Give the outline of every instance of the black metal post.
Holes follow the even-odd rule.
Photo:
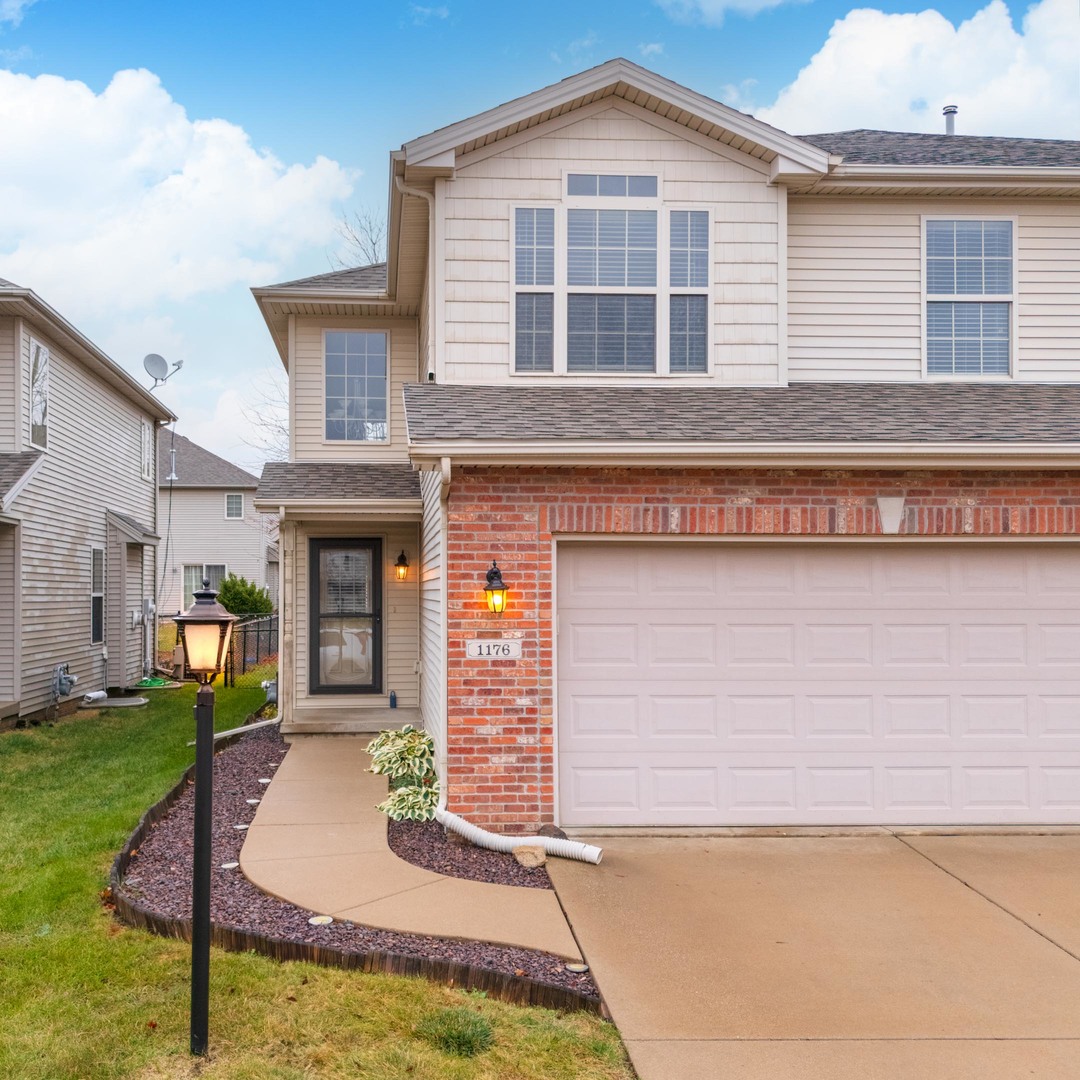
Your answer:
[[[192,1054],[203,1055],[207,1052],[208,1038],[210,944],[210,886],[211,876],[214,708],[215,696],[211,681],[199,685],[195,707],[196,739],[193,873],[192,878],[192,950],[191,973],[190,1048]]]

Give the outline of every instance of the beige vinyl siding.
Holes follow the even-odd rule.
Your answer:
[[[19,445],[17,430],[16,404],[17,372],[15,340],[15,319],[0,317],[0,452],[17,452]]]
[[[343,523],[307,526],[299,521],[295,534],[293,623],[295,662],[294,721],[300,719],[299,712],[305,705],[323,710],[336,709],[354,711],[358,708],[388,706],[390,690],[395,691],[399,708],[419,708],[419,676],[416,669],[419,655],[418,527],[413,523]],[[316,537],[353,538],[381,538],[383,550],[383,693],[350,695],[336,694],[308,694],[309,638],[309,540]],[[396,581],[394,562],[403,548],[412,566],[405,582]]]
[[[402,388],[405,382],[416,382],[418,378],[418,335],[416,319],[407,318],[337,318],[329,321],[304,317],[296,319],[296,355],[291,366],[290,391],[295,397],[294,459],[298,461],[329,460],[408,461]],[[389,439],[388,443],[331,441],[325,439],[325,407],[323,335],[326,330],[383,330],[388,331],[390,354],[389,415]]]
[[[185,564],[224,564],[229,572],[244,577],[262,587],[266,586],[267,516],[254,511],[254,490],[235,488],[172,488],[170,516],[170,488],[166,485],[161,487],[159,556],[163,563],[163,571],[157,584],[158,608],[161,615],[170,615],[183,608],[183,568]],[[226,492],[244,494],[244,517],[240,519],[224,519]]]
[[[129,610],[140,610],[142,599],[150,594],[145,590],[143,560],[143,548],[138,545],[128,544],[126,554],[126,570],[125,595]],[[128,685],[142,676],[143,633],[135,632],[126,634],[125,639],[125,675]],[[127,620],[129,625],[131,621],[130,615]]]
[[[466,157],[445,193],[445,258],[438,272],[445,280],[445,349],[443,364],[446,382],[468,383],[539,382],[543,377],[511,376],[511,209],[519,203],[562,202],[564,171],[658,173],[663,203],[712,211],[713,369],[711,376],[690,376],[691,382],[772,383],[778,380],[778,231],[780,190],[769,186],[762,165],[633,106],[605,101],[516,137]],[[658,253],[661,282],[665,251]]]
[[[17,630],[16,626],[18,581],[16,576],[17,556],[17,526],[0,524],[0,706],[17,700],[16,653]]]
[[[441,471],[421,471],[419,476],[424,509],[420,546],[420,612],[421,708],[424,726],[435,742],[437,758],[442,758],[446,751],[446,719],[445,698],[446,676],[445,635],[445,510],[441,498]]]
[[[792,197],[789,203],[788,277],[789,378],[793,380],[902,380],[923,378],[922,216],[1016,217],[1017,340],[1014,349],[1015,375],[1022,380],[1047,381],[1074,379],[1080,374],[1080,208],[1056,201],[827,199]]]
[[[91,644],[90,609],[91,546],[106,549],[106,641],[120,640],[125,658],[131,648],[141,649],[142,627],[130,628],[131,615],[152,592],[155,553],[153,546],[143,549],[145,594],[125,597],[122,609],[117,602],[117,588],[125,575],[126,555],[107,542],[106,510],[126,514],[152,530],[156,521],[156,484],[142,478],[141,421],[148,416],[60,350],[47,336],[35,330],[32,335],[50,348],[49,445],[43,464],[17,499],[14,509],[23,515],[21,554],[22,567],[21,698],[23,715],[49,706],[53,669],[64,662],[79,676],[78,693],[102,688],[106,678],[102,644]],[[20,347],[23,381],[28,380],[30,332],[23,332]]]

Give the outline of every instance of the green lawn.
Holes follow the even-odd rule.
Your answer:
[[[119,926],[99,902],[112,860],[146,808],[166,793],[192,759],[194,687],[174,691],[153,691],[148,708],[81,713],[58,724],[0,735],[0,1076],[29,1080],[202,1077],[289,1080],[295,1078],[555,1080],[628,1080],[630,1075],[615,1029],[592,1016],[519,1008],[421,981],[269,961],[259,956],[212,951],[210,1055],[192,1060],[188,1047],[189,946]],[[415,1035],[418,1022],[445,1007],[465,1005],[483,1014],[494,1030],[494,1047],[468,1059],[450,1056]],[[236,727],[263,699],[261,690],[217,689],[217,729]]]

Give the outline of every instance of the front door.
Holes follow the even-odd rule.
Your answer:
[[[310,543],[310,594],[312,606],[310,620],[310,693],[382,693],[381,612],[382,545],[379,539],[312,539]]]

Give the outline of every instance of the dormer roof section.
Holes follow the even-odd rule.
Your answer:
[[[824,150],[645,69],[620,57],[537,91],[403,144],[401,155],[407,177],[450,175],[461,156],[606,98],[620,98],[768,164],[773,179],[780,181],[789,176],[810,177],[827,173],[830,155]]]

